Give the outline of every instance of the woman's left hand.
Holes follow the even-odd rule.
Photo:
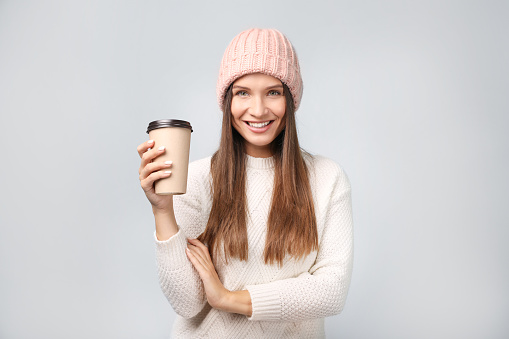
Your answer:
[[[226,310],[230,291],[226,289],[220,280],[213,264],[207,247],[197,239],[188,239],[189,243],[186,250],[187,256],[197,271],[203,283],[208,303],[209,303],[211,307],[221,310]]]

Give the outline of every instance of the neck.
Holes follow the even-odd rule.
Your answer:
[[[270,145],[267,145],[262,147],[258,147],[253,145],[247,144],[245,144],[245,154],[246,154],[252,157],[259,158],[269,158],[273,156],[273,153]]]

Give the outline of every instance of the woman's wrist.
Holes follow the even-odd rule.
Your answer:
[[[240,291],[229,291],[226,296],[226,301],[223,306],[221,310],[228,312],[241,314],[250,317],[252,313],[252,306],[250,294],[247,290],[242,290]]]
[[[170,215],[174,214],[173,201],[173,199],[170,199],[169,203],[168,203],[163,207],[157,207],[154,205],[152,205],[152,211],[154,215],[162,215],[162,216],[166,215]]]

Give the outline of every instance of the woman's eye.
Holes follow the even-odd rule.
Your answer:
[[[249,94],[245,91],[242,90],[237,92],[234,94],[237,96],[246,96]]]
[[[281,92],[277,90],[273,90],[269,91],[268,95],[271,96],[276,96],[281,95]]]

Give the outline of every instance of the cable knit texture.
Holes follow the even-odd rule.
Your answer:
[[[186,238],[195,238],[205,230],[212,203],[211,190],[210,157],[190,163],[187,194],[174,197],[175,212],[180,231],[166,242],[155,239],[160,283],[163,292],[178,315],[171,334],[176,338],[324,338],[324,318],[339,313],[344,306],[351,278],[353,254],[353,237],[350,186],[347,176],[335,162],[320,156],[306,157],[309,170],[318,228],[319,249],[300,260],[286,257],[282,266],[265,264],[263,257],[274,178],[273,159],[254,158],[247,155],[247,185],[246,189],[248,209],[247,221],[248,241],[248,261],[230,259],[228,264],[221,258],[217,258],[215,264],[219,277],[228,290],[248,290],[251,296],[253,313],[251,317],[219,311],[212,308],[207,304],[202,283],[197,273],[185,255]]]
[[[226,50],[223,57],[217,84],[217,96],[220,109],[222,110],[224,98],[227,88],[238,78],[244,75],[254,73],[263,73],[277,78],[287,85],[294,99],[295,110],[298,109],[302,95],[303,89],[302,80],[300,72],[300,68],[295,50],[289,40],[280,32],[274,29],[260,29],[256,28],[241,32],[231,41]]]

